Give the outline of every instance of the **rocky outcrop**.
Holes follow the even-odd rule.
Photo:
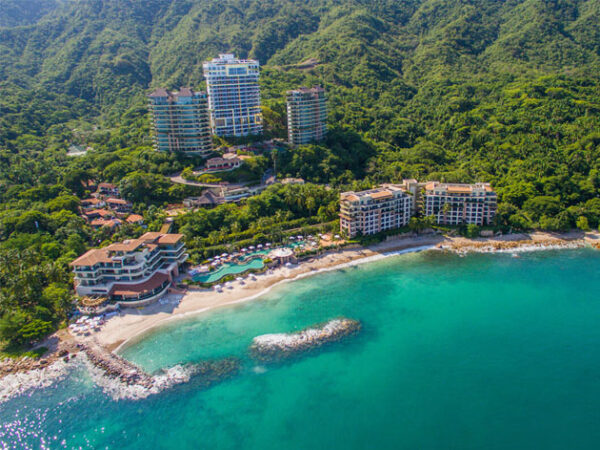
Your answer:
[[[313,326],[296,333],[284,334],[286,333],[274,334],[268,334],[255,337],[250,348],[251,356],[255,359],[264,362],[275,361],[288,358],[339,340],[356,333],[361,330],[361,323],[355,320],[344,318],[339,319],[334,319],[324,324]]]
[[[81,350],[85,353],[92,364],[103,371],[109,377],[118,379],[123,383],[133,385],[139,385],[150,389],[154,385],[152,377],[145,372],[140,368],[134,364],[96,344],[92,343],[78,345]]]
[[[90,343],[88,344],[79,344],[85,354],[90,365],[90,372],[96,384],[102,388],[104,392],[116,400],[127,399],[135,400],[154,395],[178,385],[188,385],[195,388],[206,388],[231,376],[239,370],[240,364],[236,358],[229,358],[218,360],[213,360],[184,364],[161,370],[153,375],[147,373],[136,365],[96,344]]]

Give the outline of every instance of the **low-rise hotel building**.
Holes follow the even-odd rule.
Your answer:
[[[84,297],[104,297],[113,302],[121,302],[135,306],[149,303],[164,295],[179,272],[180,267],[188,257],[182,234],[165,234],[158,232],[148,232],[139,238],[112,244],[104,248],[92,249],[70,263],[75,274],[75,289],[78,295]]]
[[[413,198],[402,185],[388,184],[375,189],[358,192],[346,192],[341,194],[340,203],[340,230],[349,237],[353,237],[359,234],[368,235],[391,229],[399,228],[408,224],[412,213]]]
[[[422,193],[423,201],[423,215],[428,216],[435,216],[437,224],[446,225],[474,224],[479,226],[491,224],[497,208],[497,195],[488,183],[466,184],[453,184],[434,182],[430,182],[425,185]]]

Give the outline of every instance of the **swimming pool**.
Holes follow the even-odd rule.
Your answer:
[[[228,263],[223,265],[218,269],[209,273],[199,274],[193,277],[193,282],[211,283],[215,282],[228,275],[237,275],[251,269],[261,269],[265,266],[262,258],[256,258],[244,263]]]

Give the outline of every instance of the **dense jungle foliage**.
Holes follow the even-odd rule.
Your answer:
[[[152,230],[163,222],[165,205],[199,193],[196,188],[172,184],[166,176],[202,162],[152,150],[145,95],[154,86],[203,88],[201,62],[223,51],[259,59],[262,66],[261,84],[266,138],[285,137],[285,90],[302,85],[322,84],[328,91],[330,133],[325,142],[270,154],[280,176],[302,177],[315,185],[275,187],[239,206],[228,205],[179,217],[174,226],[184,233],[193,254],[223,242],[229,236],[246,238],[272,229],[275,223],[293,226],[334,220],[338,189],[410,178],[465,182],[489,181],[496,187],[501,202],[497,222],[498,229],[560,229],[598,227],[600,219],[600,3],[596,0],[271,0],[0,0],[0,321],[0,336],[20,342],[35,340],[65,319],[71,296],[68,262],[91,246],[143,232],[139,227],[126,226],[114,235],[90,229],[78,215],[79,200],[85,196],[84,180],[116,182]],[[85,156],[69,157],[66,153],[72,144],[90,148]]]

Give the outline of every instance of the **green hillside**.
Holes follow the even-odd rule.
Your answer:
[[[222,0],[0,0],[0,258],[0,335],[11,336],[32,317],[54,325],[64,317],[69,281],[67,262],[91,245],[133,235],[140,230],[126,229],[113,236],[90,230],[77,215],[77,196],[83,196],[82,180],[93,179],[120,183],[125,194],[153,227],[161,224],[163,206],[193,193],[187,188],[173,184],[164,176],[201,162],[154,152],[151,147],[145,95],[154,86],[203,88],[202,61],[224,51],[259,59],[262,67],[261,84],[267,137],[285,137],[285,90],[302,85],[321,84],[328,90],[330,133],[326,141],[277,154],[279,176],[300,176],[313,183],[328,183],[334,190],[312,185],[268,191],[241,206],[225,205],[213,210],[187,214],[175,224],[186,236],[192,255],[201,255],[205,246],[221,244],[230,237],[245,238],[262,233],[281,233],[280,224],[302,224],[333,221],[336,213],[335,190],[410,177],[451,181],[490,181],[497,188],[501,202],[496,226],[501,229],[559,229],[598,227],[600,220],[600,2],[596,0]],[[74,159],[65,154],[71,144],[93,147],[87,155]],[[271,164],[263,156],[254,163],[258,169]]]

